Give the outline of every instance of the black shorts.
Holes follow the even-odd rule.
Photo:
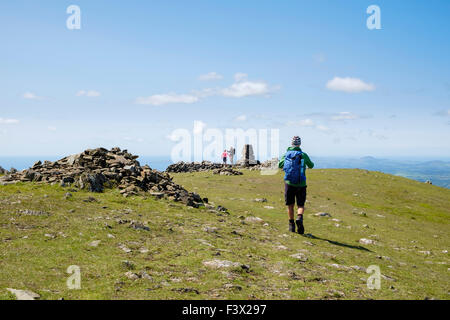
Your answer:
[[[303,207],[305,203],[306,199],[306,186],[304,187],[297,187],[291,186],[285,183],[285,203],[286,205],[290,205],[295,204],[295,199],[297,202],[297,206],[299,207]]]

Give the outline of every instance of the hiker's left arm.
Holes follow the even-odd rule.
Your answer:
[[[305,162],[308,167],[308,168],[312,169],[314,167],[314,163],[312,162],[307,154],[303,154],[305,155]]]
[[[284,167],[285,155],[283,155],[282,159],[279,161],[278,166],[279,168],[283,168]]]

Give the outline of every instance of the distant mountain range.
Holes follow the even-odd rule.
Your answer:
[[[380,159],[368,156],[357,159],[353,158],[346,159],[342,158],[319,157],[315,157],[314,160],[317,168],[357,168],[387,173],[405,177],[423,182],[429,180],[435,185],[443,187],[450,188],[450,161],[442,161],[438,160],[421,162],[419,161],[405,161],[385,159]]]

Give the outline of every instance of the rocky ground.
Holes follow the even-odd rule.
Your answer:
[[[103,192],[105,188],[118,187],[122,195],[126,197],[144,192],[157,197],[167,197],[172,200],[181,202],[190,206],[197,207],[205,201],[198,194],[190,192],[174,182],[168,173],[152,169],[148,166],[141,166],[137,160],[138,156],[130,154],[127,150],[98,148],[87,150],[81,153],[69,156],[55,162],[45,161],[38,161],[29,169],[18,172],[8,172],[0,178],[0,185],[14,184],[20,182],[30,182],[56,184],[63,186],[71,186],[81,189],[86,189],[92,192]]]

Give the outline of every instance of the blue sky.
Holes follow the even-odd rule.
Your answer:
[[[293,135],[302,136],[304,149],[312,156],[352,156],[450,158],[450,1],[231,1],[75,1],[16,1],[0,2],[0,36],[2,41],[0,83],[0,142],[2,155],[64,155],[99,146],[109,147],[120,146],[140,155],[169,155],[175,143],[169,139],[173,130],[181,128],[192,130],[194,121],[201,121],[207,128],[280,129],[280,149],[285,149]],[[67,7],[73,4],[81,8],[81,30],[70,30],[66,28]],[[381,10],[381,31],[366,28],[367,6],[377,4]]]

